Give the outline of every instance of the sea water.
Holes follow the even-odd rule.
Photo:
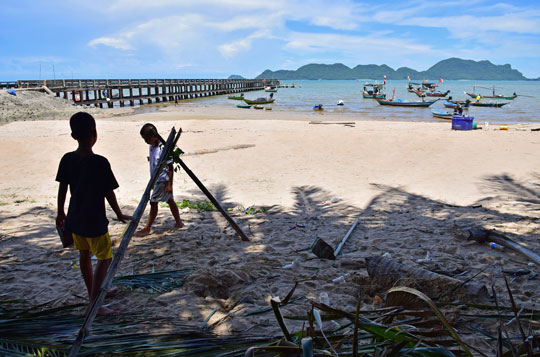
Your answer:
[[[428,122],[440,122],[445,120],[432,117],[431,109],[453,111],[444,107],[442,98],[428,108],[394,107],[381,105],[375,100],[362,98],[363,84],[367,81],[373,84],[373,80],[290,80],[281,82],[287,84],[294,83],[295,88],[279,88],[277,93],[274,93],[275,103],[271,105],[272,111],[310,113],[314,120],[382,120]],[[496,94],[510,96],[515,92],[519,96],[512,100],[490,99],[481,100],[488,101],[509,102],[502,108],[482,107],[469,107],[468,116],[474,116],[476,121],[482,123],[486,122],[499,124],[540,123],[540,81],[480,81],[458,80],[444,80],[441,84],[437,80],[438,90],[443,92],[450,90],[449,96],[456,100],[476,100],[466,95],[465,91],[491,95],[493,89],[481,88],[495,86]],[[395,99],[401,99],[405,101],[422,101],[417,95],[407,91],[408,80],[387,80],[386,89],[387,98],[391,98],[395,88]],[[238,101],[228,100],[226,96],[203,98],[192,102],[193,105],[219,105],[235,107]],[[251,99],[267,97],[271,94],[262,91],[246,92],[244,97]],[[324,111],[313,112],[313,106],[323,104]],[[345,105],[337,106],[338,100],[343,100]],[[426,97],[426,100],[433,100],[438,98]]]

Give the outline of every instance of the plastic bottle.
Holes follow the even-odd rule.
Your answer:
[[[490,248],[499,250],[503,250],[504,248],[505,247],[494,242],[490,242],[489,244]]]
[[[344,276],[340,276],[334,279],[332,279],[332,282],[336,283],[340,283],[345,282],[345,280]]]
[[[321,292],[319,296],[319,302],[328,306],[329,306],[329,297],[327,293],[325,292]]]
[[[483,130],[489,130],[489,122],[486,122],[485,121]]]

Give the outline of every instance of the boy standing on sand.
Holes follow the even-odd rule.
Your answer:
[[[172,163],[172,161],[168,161],[162,172],[160,173],[154,186],[150,200],[150,211],[147,223],[144,228],[135,233],[136,236],[145,236],[149,234],[151,226],[158,214],[158,202],[167,202],[170,208],[172,214],[175,220],[175,228],[182,228],[184,225],[179,215],[179,211],[173,196],[173,177],[174,173]],[[156,128],[153,124],[147,123],[140,129],[140,134],[146,143],[149,144],[149,152],[150,172],[151,176],[156,169],[163,147],[160,143],[163,141],[158,133]]]
[[[58,213],[56,219],[56,225],[63,231],[73,236],[74,246],[80,252],[80,268],[90,299],[90,306],[96,298],[109,268],[112,258],[112,249],[105,209],[105,197],[120,221],[124,222],[133,218],[123,214],[118,204],[113,190],[119,187],[108,161],[105,157],[93,153],[92,148],[97,140],[96,124],[94,119],[89,113],[79,112],[70,117],[71,136],[79,143],[76,151],[67,153],[61,158],[56,179],[59,183],[58,198]],[[111,315],[117,312],[101,306],[97,315]],[[68,186],[71,194],[67,217],[64,208]],[[95,272],[92,267],[91,254],[95,255],[98,261]]]

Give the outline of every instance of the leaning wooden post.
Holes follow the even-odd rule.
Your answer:
[[[76,339],[69,352],[69,357],[75,357],[78,353],[93,321],[104,299],[110,285],[119,267],[121,261],[133,235],[143,214],[150,197],[150,192],[154,185],[159,175],[162,171],[166,164],[167,160],[176,144],[181,134],[181,128],[177,134],[174,128],[171,131],[160,157],[156,168],[153,174],[133,215],[133,220],[130,221],[123,233],[120,245],[114,257],[97,297],[93,302],[90,309],[87,313],[85,319]]]
[[[225,218],[237,233],[243,241],[250,241],[249,239],[243,231],[229,215],[221,206],[220,204],[207,189],[203,184],[187,166],[180,158],[178,163],[190,177],[213,204]]]

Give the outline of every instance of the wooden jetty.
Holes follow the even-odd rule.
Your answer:
[[[73,101],[77,104],[112,108],[116,104],[121,107],[128,105],[134,106],[137,102],[139,105],[162,102],[178,101],[187,99],[260,90],[269,85],[269,80],[264,81],[257,79],[66,79],[62,80],[18,80],[15,88],[43,89],[60,97]],[[279,80],[270,80],[272,84],[278,85]]]

